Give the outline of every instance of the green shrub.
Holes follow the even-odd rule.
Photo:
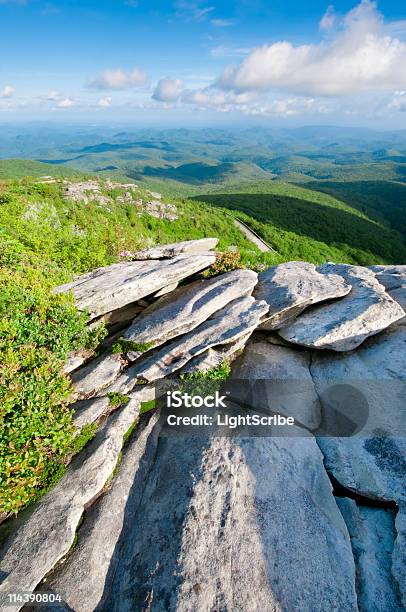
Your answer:
[[[116,408],[123,405],[127,404],[129,401],[129,397],[125,395],[118,392],[110,392],[106,395],[109,399],[110,406]]]
[[[112,347],[112,354],[120,354],[132,351],[134,352],[138,352],[142,353],[147,351],[154,346],[154,342],[139,342],[139,343],[132,341],[127,340],[121,337]]]

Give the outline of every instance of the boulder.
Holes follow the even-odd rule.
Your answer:
[[[138,260],[148,260],[173,258],[181,254],[188,254],[205,253],[213,249],[218,245],[218,238],[204,238],[201,239],[185,241],[171,244],[161,245],[140,251],[135,254],[133,259]]]
[[[68,609],[84,612],[93,612],[98,606],[102,607],[103,599],[107,594],[119,560],[119,552],[136,524],[136,514],[148,474],[156,451],[159,429],[159,414],[155,413],[149,421],[141,423],[123,450],[123,456],[118,470],[108,490],[90,509],[86,514],[83,523],[79,529],[75,546],[63,564],[59,565],[47,578],[45,583],[39,587],[60,594]]]
[[[402,610],[406,610],[406,506],[404,502],[398,504],[399,509],[396,516],[395,525],[397,535],[394,546],[392,557],[392,573],[397,582],[400,592],[401,599],[403,604]]]
[[[311,263],[297,261],[292,261],[272,267],[259,274],[258,284],[254,292],[255,298],[265,300],[269,305],[269,313],[267,318],[260,328],[269,330],[277,329],[293,321],[306,307],[319,302],[344,296],[350,292],[351,288],[340,275],[328,272],[322,273]]]
[[[332,303],[317,306],[302,314],[295,322],[280,329],[278,333],[286,340],[293,343],[320,349],[329,349],[337,351],[350,351],[357,347],[368,337],[381,331],[404,316],[404,310],[386,292],[384,287],[376,280],[375,275],[371,270],[357,266],[326,264],[318,268],[319,272],[340,274],[352,288],[351,292],[345,297]]]
[[[348,532],[334,499],[330,483],[323,468],[322,456],[313,438],[267,438],[188,437],[160,439],[155,461],[133,524],[134,528],[125,539],[115,570],[114,578],[103,608],[112,611],[143,610],[146,606],[157,612],[172,610],[299,610],[315,612],[330,610],[356,611],[355,570]]]
[[[326,467],[341,485],[368,498],[399,502],[406,499],[404,476],[406,469],[406,367],[405,363],[406,329],[402,326],[397,326],[381,335],[370,339],[354,353],[338,355],[319,353],[313,356],[311,372],[322,406],[324,432],[320,432],[318,443],[324,455]]]
[[[55,289],[56,294],[73,291],[77,307],[81,310],[88,310],[90,319],[125,306],[157,291],[162,288],[196,273],[210,266],[215,260],[215,254],[202,254],[180,255],[168,260],[139,261],[118,263],[92,271],[77,278],[71,282],[60,286]]]
[[[349,532],[356,565],[357,577],[356,585],[359,609],[363,611],[381,610],[387,612],[402,612],[403,608],[397,582],[391,571],[393,549],[396,536],[395,525],[395,510],[358,505],[350,498],[337,498],[337,503],[344,518]]]
[[[232,378],[239,381],[238,389],[239,399],[263,412],[270,413],[277,413],[295,418],[295,422],[309,429],[313,430],[319,427],[321,420],[321,413],[319,401],[309,369],[310,363],[310,354],[306,351],[300,351],[282,346],[272,345],[263,339],[254,339],[249,342],[244,351],[234,363],[232,374]]]
[[[138,418],[140,406],[138,400],[133,400],[110,417],[94,439],[74,459],[65,474],[55,487],[48,493],[32,508],[23,513],[7,527],[6,538],[2,532],[0,551],[0,574],[3,578],[0,588],[0,593],[27,591],[32,591],[44,577],[69,550],[74,542],[76,530],[85,509],[100,493],[114,470],[122,448],[124,435]],[[16,605],[9,610],[18,610],[22,605]]]
[[[92,395],[99,391],[113,382],[117,377],[123,367],[123,362],[119,355],[113,355],[109,353],[100,356],[90,362],[85,366],[74,372],[71,377],[76,392],[80,395]]]
[[[251,292],[257,281],[257,274],[249,270],[237,270],[206,280],[201,280],[176,290],[146,308],[143,312],[124,333],[124,339],[141,343],[150,343],[155,346],[160,345],[175,337],[186,333],[195,328],[233,300]],[[129,351],[128,356],[130,360],[138,357],[139,353],[134,354]]]
[[[180,369],[195,356],[199,355],[214,346],[232,343],[255,329],[261,321],[262,317],[266,314],[268,307],[265,302],[256,300],[250,296],[245,296],[235,300],[217,312],[209,319],[193,330],[169,343],[162,348],[140,360],[124,372],[106,391],[120,391],[125,393],[133,388],[137,383],[145,381],[150,382],[167,376]]]

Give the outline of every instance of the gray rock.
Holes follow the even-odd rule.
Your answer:
[[[325,457],[325,466],[343,486],[371,499],[400,501],[406,499],[404,476],[406,469],[406,369],[405,361],[406,329],[400,325],[381,335],[370,339],[354,353],[338,355],[316,353],[313,358],[311,373],[322,404],[323,422],[327,435],[321,433],[317,441]],[[350,427],[346,437],[342,427]]]
[[[181,254],[188,254],[205,253],[213,249],[218,245],[218,238],[204,238],[202,239],[185,241],[171,244],[161,245],[137,252],[134,257],[135,260],[163,259],[176,257]]]
[[[268,330],[277,329],[291,322],[308,306],[323,301],[344,296],[350,292],[351,286],[347,284],[341,276],[333,273],[321,273],[312,263],[293,261],[271,267],[259,275],[258,284],[253,295],[258,299],[263,299],[268,303],[270,308],[268,318],[260,327]]]
[[[205,372],[217,367],[226,361],[229,362],[243,349],[251,334],[250,332],[242,336],[236,341],[227,345],[211,348],[190,360],[182,370],[182,374],[192,373],[198,371]]]
[[[219,311],[214,314],[212,318],[208,320],[190,332],[174,340],[155,352],[136,363],[123,373],[108,390],[126,392],[131,390],[137,383],[144,380],[151,382],[169,375],[183,367],[187,362],[214,346],[232,343],[255,329],[261,321],[262,317],[266,314],[268,307],[265,302],[256,300],[249,295],[235,300]]]
[[[243,352],[233,365],[232,378],[242,381],[239,392],[243,395],[242,399],[251,406],[267,413],[277,413],[295,418],[295,422],[313,430],[319,427],[321,420],[321,412],[318,398],[309,369],[310,363],[310,354],[306,351],[301,351],[271,344],[264,340],[253,339],[248,344]]]
[[[397,515],[396,514],[395,526],[397,534],[393,551],[392,560],[392,573],[396,580],[398,585],[403,606],[402,610],[406,610],[406,507],[405,503],[402,502],[398,504],[399,508]]]
[[[404,316],[404,310],[386,292],[383,286],[377,281],[373,272],[366,268],[347,265],[326,265],[317,268],[323,273],[337,273],[344,277],[345,281],[353,287],[349,295],[331,304],[316,306],[309,311],[304,313],[292,324],[282,328],[278,332],[285,340],[302,345],[322,349],[331,349],[337,351],[348,351],[357,347],[368,337],[381,331]]]
[[[79,430],[86,425],[96,422],[104,415],[109,413],[110,400],[106,397],[99,397],[95,398],[78,401],[68,407],[73,411],[72,421]]]
[[[376,278],[388,291],[392,289],[396,289],[402,286],[406,286],[406,272],[402,274],[398,274],[382,273],[376,274]]]
[[[84,510],[102,490],[115,468],[123,442],[123,437],[139,416],[139,401],[133,400],[110,418],[89,445],[73,460],[66,473],[56,486],[32,508],[19,516],[10,527],[11,531],[3,542],[0,551],[0,575],[4,577],[0,587],[0,593],[24,591],[32,591],[44,577],[69,550],[74,541],[76,530]],[[18,610],[22,606],[16,605],[9,610]]]
[[[158,298],[168,294],[169,293],[170,293],[176,289],[178,285],[178,283],[174,283],[165,287],[164,287],[152,295],[153,298]]]
[[[376,265],[368,267],[372,270],[377,273],[400,274],[406,274],[406,267],[405,263],[400,265]]]
[[[93,360],[88,364],[73,373],[71,377],[76,392],[80,395],[87,395],[94,394],[110,384],[116,379],[123,367],[123,362],[119,355],[113,355],[109,353],[101,356]]]
[[[185,278],[210,266],[215,260],[215,254],[180,255],[170,260],[163,260],[124,262],[98,269],[83,275],[71,282],[60,286],[55,289],[55,293],[63,293],[72,290],[74,295],[77,307],[81,310],[88,309],[91,319],[136,301],[159,290],[164,287]]]
[[[298,610],[305,612],[325,612],[329,610],[357,611],[355,588],[355,569],[348,532],[333,497],[330,483],[323,468],[322,458],[314,439],[286,438],[183,438],[160,438],[156,459],[141,501],[132,532],[127,538],[117,565],[109,599],[105,600],[103,610],[124,612],[148,608],[155,611],[228,610],[255,611]]]
[[[67,374],[77,369],[82,365],[83,365],[87,358],[86,355],[80,354],[73,354],[69,355],[67,360],[63,368],[63,373]]]
[[[257,281],[257,274],[249,270],[235,270],[208,280],[201,280],[184,287],[179,288],[150,306],[137,318],[124,334],[125,339],[140,343],[147,342],[157,346],[175,337],[188,332],[207,320],[212,315],[233,300],[251,292]],[[130,351],[128,358],[135,359]]]
[[[357,574],[356,588],[360,612],[400,612],[404,609],[400,600],[398,586],[391,572],[392,556],[396,534],[394,525],[395,519],[395,511],[388,509],[376,508],[357,505],[354,501],[348,498],[337,498],[337,503],[346,523],[350,536],[356,564]]]
[[[394,289],[388,291],[389,294],[403,309],[406,313],[406,284]],[[406,325],[406,316],[396,322],[397,325]]]
[[[102,605],[102,601],[108,592],[120,558],[120,552],[136,523],[136,512],[140,502],[148,473],[155,455],[159,431],[158,412],[151,417],[149,422],[139,426],[124,449],[119,469],[108,490],[88,511],[78,533],[77,543],[65,562],[47,577],[46,583],[39,589],[49,589],[61,595],[65,603],[70,609],[82,612],[91,612]]]

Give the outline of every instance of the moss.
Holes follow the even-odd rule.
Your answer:
[[[146,401],[147,402],[142,402],[140,410],[140,415],[144,414],[150,411],[155,409],[157,405],[155,398],[154,400]]]
[[[154,344],[153,342],[139,342],[139,343],[132,341],[127,340],[121,337],[112,347],[113,354],[120,354],[130,352],[130,351],[143,353],[153,348]]]
[[[125,395],[118,392],[110,392],[106,395],[109,399],[110,406],[116,408],[123,405],[127,404],[129,401],[129,397]]]

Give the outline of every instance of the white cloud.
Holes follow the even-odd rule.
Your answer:
[[[211,49],[210,53],[212,57],[239,57],[246,55],[252,51],[252,48],[240,47],[230,47],[223,45],[218,46]]]
[[[106,97],[100,99],[97,104],[100,108],[107,108],[111,106],[112,102],[112,98],[110,97]]]
[[[221,87],[238,91],[273,89],[308,96],[340,96],[370,91],[402,89],[406,86],[406,44],[387,34],[381,14],[377,12],[376,4],[369,0],[363,1],[343,17],[332,38],[317,44],[295,46],[286,40],[269,45],[264,45],[253,50],[239,66],[227,68],[216,83]],[[327,26],[331,21],[331,16],[325,16]]]
[[[395,92],[391,101],[388,105],[388,109],[402,112],[406,112],[406,92],[405,90],[401,90]]]
[[[180,79],[174,79],[166,77],[161,79],[157,84],[152,95],[152,98],[158,101],[165,102],[173,102],[178,100],[182,92],[182,88],[183,84]]]
[[[147,74],[142,70],[138,68],[134,68],[133,70],[127,71],[120,69],[116,69],[112,70],[108,69],[104,71],[99,75],[90,80],[89,85],[90,88],[98,90],[123,90],[141,86],[141,85],[145,84],[148,78]]]
[[[319,24],[320,29],[325,30],[329,30],[334,26],[336,19],[336,18],[333,5],[329,5]]]
[[[234,25],[234,21],[230,19],[212,19],[210,22],[213,26],[218,27],[230,27]]]
[[[47,95],[47,100],[53,101],[57,101],[59,99],[60,95],[56,90],[50,90]]]
[[[14,87],[10,85],[6,85],[1,91],[0,89],[0,97],[3,98],[11,98],[15,93],[15,89]]]
[[[288,117],[299,114],[306,113],[325,113],[329,111],[329,107],[325,104],[314,98],[297,97],[282,97],[269,99],[263,94],[259,94],[255,92],[249,92],[237,93],[230,91],[223,91],[219,90],[214,87],[207,87],[207,88],[195,90],[185,90],[182,95],[182,102],[189,104],[193,104],[197,109],[202,110],[213,109],[219,112],[238,112],[246,115]]]
[[[57,105],[58,108],[64,108],[62,109],[72,108],[74,105],[75,107],[75,101],[71,98],[68,97],[60,101]]]
[[[201,21],[212,12],[216,8],[213,6],[205,6],[205,4],[199,1],[181,0],[176,1],[176,7],[178,16],[182,17],[188,20]]]

